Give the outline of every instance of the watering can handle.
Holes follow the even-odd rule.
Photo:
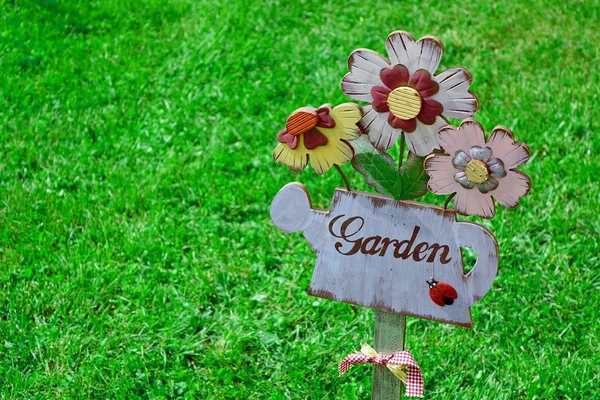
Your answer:
[[[467,300],[472,305],[484,297],[491,287],[496,276],[498,268],[498,248],[496,240],[492,234],[484,227],[473,223],[460,221],[457,225],[456,232],[456,241],[458,246],[472,248],[478,255],[477,262],[471,271],[466,275],[467,287]]]

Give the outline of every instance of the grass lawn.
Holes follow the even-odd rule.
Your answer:
[[[482,104],[477,117],[489,133],[495,125],[505,125],[532,148],[532,160],[521,169],[532,177],[533,190],[515,211],[498,207],[496,218],[483,223],[497,236],[501,253],[499,274],[490,293],[473,308],[474,330],[409,317],[406,342],[424,371],[427,399],[600,399],[600,89],[600,1],[565,2],[556,0],[439,2],[395,1],[160,0],[126,1],[0,0],[0,391],[2,398],[128,398],[341,399],[370,398],[371,369],[360,366],[338,379],[336,362],[363,342],[373,342],[373,310],[307,296],[315,256],[301,234],[286,235],[271,224],[267,207],[280,186],[297,179],[307,185],[317,206],[328,208],[334,188],[343,184],[334,170],[321,178],[308,169],[296,176],[272,161],[271,153],[288,114],[299,106],[347,102],[339,87],[350,51],[363,46],[384,53],[384,40],[392,30],[403,29],[418,37],[435,34],[446,46],[440,70],[463,64],[475,77],[471,88]],[[352,187],[369,191],[361,176],[345,165]],[[442,205],[444,198],[428,194],[422,201]]]

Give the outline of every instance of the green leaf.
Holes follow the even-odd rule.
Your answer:
[[[365,182],[374,188],[379,193],[396,198],[397,194],[402,192],[402,184],[398,172],[395,167],[394,161],[390,155],[379,151],[372,146],[366,135],[362,135],[359,139],[352,141],[352,145],[355,150],[355,155],[352,160],[352,164],[355,169],[365,177]]]
[[[402,190],[397,199],[415,199],[424,195],[427,193],[427,184],[429,177],[423,167],[424,163],[425,157],[421,157],[409,152],[406,163],[403,164],[400,169],[400,178],[402,182]]]
[[[414,199],[424,195],[427,191],[427,182],[429,177],[423,168],[423,164],[425,157],[419,157],[409,152],[407,161],[401,168],[399,173],[396,167],[394,161],[390,155],[384,152],[381,152],[374,148],[366,135],[352,142],[355,151],[355,155],[352,161],[353,167],[365,177],[365,182],[374,188],[379,193],[398,199]]]

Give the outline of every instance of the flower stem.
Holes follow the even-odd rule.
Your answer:
[[[401,134],[400,142],[399,159],[399,165],[398,170],[399,172],[403,164],[403,159],[405,143],[405,135],[403,131]]]
[[[446,210],[449,203],[455,196],[456,194],[456,192],[455,192],[451,194],[446,200],[444,204],[444,210]]]
[[[348,191],[352,191],[351,190],[348,180],[346,176],[339,166],[340,165],[335,164],[334,165],[338,171],[342,178]]]

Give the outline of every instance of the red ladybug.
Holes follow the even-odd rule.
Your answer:
[[[455,289],[450,285],[445,283],[441,283],[436,281],[432,278],[431,282],[427,281],[429,288],[429,294],[433,302],[442,307],[446,305],[451,305],[457,297],[457,293]]]

